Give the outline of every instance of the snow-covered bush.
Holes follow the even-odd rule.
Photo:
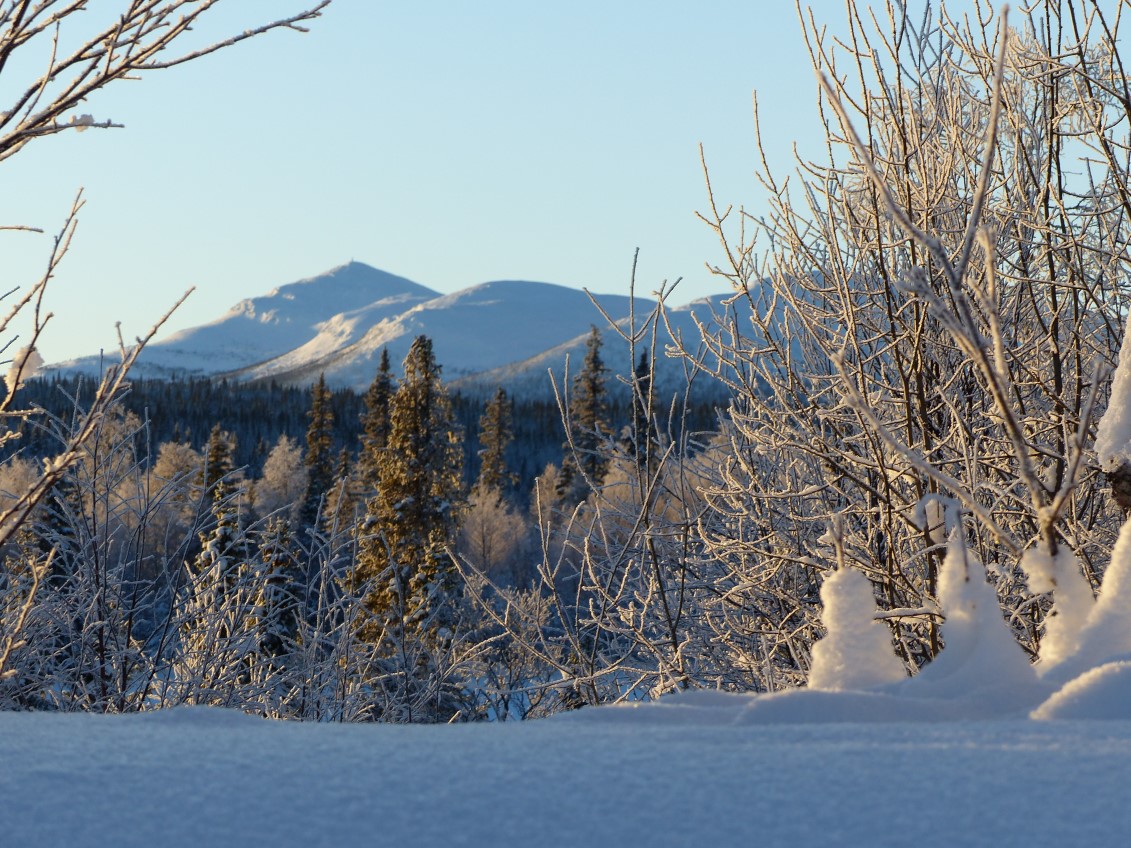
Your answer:
[[[1118,357],[1127,312],[1129,171],[1123,156],[1131,120],[1125,101],[1107,95],[1118,64],[1118,44],[1093,5],[1037,2],[1009,19],[922,15],[895,4],[875,25],[851,16],[848,41],[825,39],[817,22],[805,21],[827,123],[829,161],[801,163],[801,184],[765,170],[760,174],[772,211],[758,220],[712,202],[704,217],[726,246],[717,273],[735,289],[731,330],[703,338],[733,369],[732,452],[710,497],[715,517],[704,524],[706,545],[749,586],[781,587],[787,601],[768,625],[790,635],[799,671],[804,673],[820,610],[815,591],[829,562],[827,528],[839,521],[835,557],[868,576],[911,670],[928,663],[943,645],[937,612],[946,546],[923,520],[920,505],[942,498],[961,507],[969,551],[985,564],[1016,637],[1032,656],[1040,647],[1049,600],[1039,587],[1026,583],[1021,559],[1030,550],[1079,574],[1094,591],[1119,528],[1119,511],[1087,449],[1106,385],[1099,377]]]
[[[760,219],[718,204],[712,186],[706,220],[724,245],[717,273],[735,292],[725,315],[701,339],[734,394],[713,475],[695,482],[707,504],[672,521],[668,469],[618,479],[612,441],[603,447],[615,471],[582,507],[554,520],[543,568],[543,589],[562,611],[551,618],[564,660],[542,653],[591,702],[646,696],[683,684],[771,690],[806,682],[833,689],[868,676],[842,657],[883,654],[880,627],[890,627],[892,649],[910,674],[933,665],[916,686],[999,662],[1004,689],[1048,686],[1052,669],[1087,656],[1092,634],[1108,630],[1097,610],[1119,603],[1120,483],[1110,497],[1106,477],[1128,449],[1120,377],[1091,462],[1089,446],[1106,393],[1105,369],[1117,361],[1128,307],[1131,177],[1124,156],[1131,133],[1131,107],[1108,92],[1121,85],[1118,41],[1096,5],[1037,2],[1012,19],[923,14],[891,4],[887,21],[850,16],[851,39],[832,41],[812,18],[804,21],[826,117],[828,161],[799,163],[800,181],[760,172],[771,212]],[[834,570],[862,572],[879,608],[869,638],[841,621],[866,607],[865,585]],[[821,587],[833,574],[828,619],[822,622]],[[689,453],[677,450],[671,469],[682,468]],[[1105,594],[1091,607],[1106,566]],[[828,626],[833,640],[811,653]],[[624,497],[637,480],[641,497]]]
[[[0,71],[8,100],[0,112],[0,161],[15,155],[32,141],[55,133],[121,126],[106,118],[96,118],[78,108],[100,90],[123,79],[135,79],[147,72],[184,63],[276,28],[299,29],[329,4],[324,0],[309,10],[240,33],[217,43],[182,50],[185,38],[218,4],[180,0],[164,3],[126,3],[117,11],[103,3],[96,11],[68,0],[45,0],[34,4],[10,4],[0,12]],[[23,682],[31,670],[27,652],[52,659],[55,667],[83,665],[72,654],[89,646],[84,620],[52,615],[60,611],[51,603],[40,603],[38,595],[46,582],[69,584],[75,578],[58,552],[25,544],[14,558],[7,559],[0,572],[0,671],[0,704],[10,704],[8,692],[20,703]],[[11,493],[0,514],[0,548],[5,548],[70,472],[90,457],[126,376],[141,349],[165,318],[129,349],[123,343],[120,362],[106,370],[90,405],[66,429],[58,450],[21,491]],[[5,395],[0,404],[4,425],[0,446],[18,438],[20,420],[27,422],[35,413],[14,406],[19,388],[43,360],[38,350],[50,315],[43,302],[47,286],[68,251],[82,204],[81,193],[49,247],[43,275],[10,301],[0,325],[0,336],[13,332],[18,315],[30,319],[27,340],[7,364]],[[85,551],[81,567],[96,574],[93,584],[80,579],[80,589],[92,588],[95,654],[108,657],[107,627],[127,642],[131,638],[128,605],[119,607],[100,582],[113,566]],[[108,709],[114,686],[121,694],[124,677],[100,667],[82,701],[92,692],[97,704]],[[31,227],[5,225],[3,238],[28,238],[41,231]],[[107,500],[89,503],[91,516],[107,515],[112,494],[106,491]],[[44,689],[44,698],[68,700],[66,686]],[[51,635],[77,628],[73,645],[64,634],[60,645]],[[106,540],[101,523],[87,538]],[[49,635],[39,631],[33,646],[29,630],[45,625]]]

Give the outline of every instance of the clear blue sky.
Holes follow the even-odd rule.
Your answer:
[[[716,188],[725,201],[758,206],[751,94],[757,89],[772,160],[788,170],[793,140],[818,137],[814,83],[792,1],[531,3],[527,0],[409,3],[374,0],[336,0],[307,35],[279,31],[195,63],[108,89],[82,111],[126,124],[123,130],[94,131],[41,140],[0,166],[0,224],[25,223],[54,231],[80,186],[87,201],[74,246],[48,297],[57,318],[41,346],[48,362],[112,347],[116,319],[129,337],[141,332],[189,285],[198,289],[169,326],[174,329],[213,320],[239,300],[356,259],[446,292],[494,279],[531,279],[626,293],[634,248],[641,248],[637,291],[646,295],[664,279],[684,278],[677,301],[722,290],[703,267],[720,256],[714,237],[694,214],[706,205],[697,144],[706,148]],[[214,39],[299,7],[304,0],[230,0],[195,37]],[[25,281],[43,262],[47,238],[4,233],[4,288]],[[842,2],[816,4],[833,23],[844,19]]]

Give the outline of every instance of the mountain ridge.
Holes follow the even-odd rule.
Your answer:
[[[376,372],[381,350],[387,349],[397,371],[413,340],[421,334],[431,337],[446,379],[463,390],[482,394],[500,385],[552,395],[551,383],[541,363],[582,346],[591,326],[601,329],[612,352],[622,346],[601,311],[623,326],[633,313],[646,315],[656,304],[651,300],[611,294],[592,295],[560,284],[519,280],[488,281],[445,294],[406,278],[353,261],[315,276],[278,286],[265,294],[241,300],[215,320],[174,333],[147,346],[134,368],[136,376],[152,378],[205,377],[241,382],[275,381],[283,385],[310,385],[322,373],[331,387],[365,390]],[[98,373],[103,358],[90,355],[50,365],[46,370],[61,373]],[[613,373],[631,371],[631,364],[615,362],[611,356],[605,359]],[[690,304],[669,313],[678,316],[691,308]],[[536,365],[541,376],[530,376]]]

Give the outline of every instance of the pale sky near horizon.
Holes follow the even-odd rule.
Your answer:
[[[703,143],[721,201],[754,207],[759,203],[751,96],[756,88],[772,165],[784,172],[792,169],[791,142],[820,138],[813,79],[792,0],[543,4],[514,0],[418,3],[336,0],[307,34],[275,32],[197,62],[107,89],[82,110],[126,124],[125,129],[74,133],[38,141],[0,166],[0,223],[58,228],[80,186],[87,200],[71,252],[47,295],[56,317],[40,346],[48,362],[113,348],[116,319],[129,338],[142,332],[190,285],[198,289],[169,325],[169,331],[216,319],[239,300],[356,259],[446,293],[494,279],[530,279],[627,294],[633,251],[641,248],[636,293],[647,295],[663,281],[682,277],[677,303],[724,289],[704,268],[721,257],[715,237],[694,215],[707,204],[697,145]],[[302,7],[304,0],[244,0],[222,4],[201,38],[217,38]],[[49,237],[2,232],[4,289],[27,282],[44,263]],[[841,25],[843,2],[814,2],[817,15]]]

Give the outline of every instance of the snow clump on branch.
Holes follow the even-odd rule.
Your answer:
[[[37,350],[30,345],[19,350],[13,358],[9,369],[4,378],[9,396],[21,387],[27,379],[33,377],[44,364],[44,360]]]

